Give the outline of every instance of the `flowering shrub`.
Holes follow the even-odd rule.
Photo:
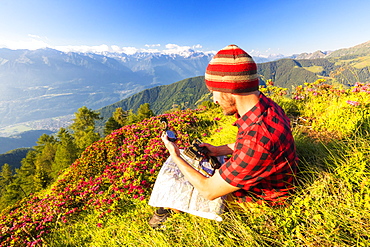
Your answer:
[[[325,79],[320,79],[313,83],[305,83],[302,85],[298,86],[295,88],[295,92],[293,94],[293,99],[298,100],[306,100],[315,98],[317,96],[339,97],[346,93],[346,90],[341,87],[337,88],[330,84],[327,84]]]
[[[266,86],[261,86],[259,90],[267,96],[275,100],[281,96],[287,95],[287,93],[288,89],[286,88],[279,87],[274,85],[274,82],[271,80],[267,80],[266,82]]]
[[[357,130],[369,130],[370,112],[370,84],[356,83],[353,87],[345,89],[342,85],[337,87],[326,83],[325,79],[320,79],[313,83],[306,83],[303,85],[297,86],[293,95],[293,99],[296,100],[296,104],[299,112],[299,115],[306,119],[310,120],[311,127],[316,131],[325,131],[334,133],[340,136],[350,134]]]
[[[0,217],[0,246],[40,246],[45,243],[44,236],[61,224],[69,224],[82,213],[92,213],[101,218],[110,213],[119,213],[130,200],[144,200],[149,196],[160,167],[169,155],[160,138],[162,130],[160,122],[162,117],[166,117],[172,130],[176,132],[179,137],[177,143],[180,147],[186,147],[195,138],[200,138],[203,133],[207,134],[207,127],[215,124],[214,116],[205,117],[206,115],[199,117],[200,110],[186,110],[147,119],[137,124],[126,126],[115,131],[105,138],[94,143],[85,150],[79,159],[75,161],[67,171],[59,177],[48,192],[39,193],[23,200],[16,205],[5,210]]]

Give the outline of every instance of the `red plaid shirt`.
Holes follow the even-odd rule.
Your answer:
[[[272,204],[279,203],[293,186],[294,175],[296,171],[296,163],[297,159],[294,141],[291,131],[289,119],[287,117],[281,107],[261,93],[259,103],[234,123],[238,128],[238,132],[234,150],[231,158],[221,166],[220,173],[223,179],[233,186],[241,188],[233,194],[241,201],[246,202],[262,200],[271,202]]]

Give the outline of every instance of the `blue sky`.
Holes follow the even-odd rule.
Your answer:
[[[159,50],[192,48],[203,51],[216,51],[230,44],[236,44],[248,52],[255,54],[279,54],[289,55],[297,53],[331,50],[350,47],[370,40],[370,0],[302,0],[298,1],[284,0],[189,0],[185,1],[171,0],[166,1],[156,0],[16,0],[0,0],[0,47],[15,49],[24,48],[33,49],[45,47],[64,49],[87,50],[93,47],[100,49],[131,51],[149,49]]]

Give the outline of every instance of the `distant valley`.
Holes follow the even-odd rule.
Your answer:
[[[160,85],[166,85],[187,78],[203,74],[211,56],[204,54],[194,54],[190,57],[164,55],[138,54],[131,56],[123,54],[111,54],[107,55],[67,53],[50,49],[42,49],[33,51],[27,50],[18,50],[0,49],[0,127],[17,123],[72,114],[81,106],[86,106],[95,109],[111,104],[145,89]]]

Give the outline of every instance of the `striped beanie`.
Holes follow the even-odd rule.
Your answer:
[[[213,57],[208,66],[205,73],[205,81],[208,89],[215,91],[230,93],[240,93],[251,92],[259,89],[259,81],[257,73],[257,68],[256,64],[250,55],[235,45],[230,45],[220,50],[214,57]]]

